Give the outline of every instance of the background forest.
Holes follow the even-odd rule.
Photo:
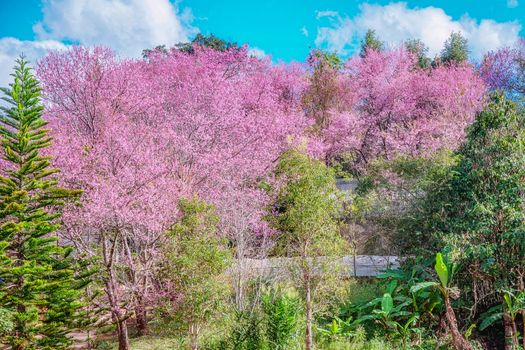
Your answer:
[[[369,29],[361,42],[361,51],[344,62],[336,53],[313,49],[305,62],[285,64],[252,55],[247,47],[199,33],[192,42],[146,49],[141,59],[120,58],[108,48],[75,46],[68,50],[51,52],[32,67],[22,56],[17,62],[9,87],[3,89],[0,124],[0,344],[7,349],[303,349],[525,349],[525,113],[522,106],[525,89],[525,41],[486,54],[481,63],[470,63],[468,41],[459,33],[452,33],[438,56],[430,58],[423,42],[411,39],[399,47],[390,46]],[[360,255],[399,255],[402,266],[373,277],[349,277],[339,257]],[[286,274],[258,274],[249,268],[254,259],[282,259]],[[353,191],[340,191],[340,181],[352,184]]]

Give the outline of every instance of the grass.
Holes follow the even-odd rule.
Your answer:
[[[180,338],[167,337],[163,338],[156,337],[150,336],[152,337],[144,337],[131,340],[131,350],[186,350],[187,347]],[[360,341],[335,343],[324,346],[317,345],[315,349],[322,350],[393,350],[398,348],[393,347],[387,343],[379,339],[375,339],[368,341]],[[106,349],[118,349],[117,345],[113,343]]]

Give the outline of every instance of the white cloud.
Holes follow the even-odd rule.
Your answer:
[[[10,80],[9,74],[14,64],[14,60],[23,52],[33,64],[50,50],[63,49],[67,47],[65,43],[76,43],[88,46],[97,45],[111,46],[117,53],[127,56],[139,57],[143,49],[150,48],[164,44],[169,46],[182,41],[188,41],[189,37],[197,32],[196,28],[191,27],[192,16],[191,11],[187,9],[181,12],[170,0],[43,0],[43,19],[33,27],[36,37],[35,41],[24,41],[8,37],[0,38],[0,86],[5,86]]]
[[[248,50],[248,54],[255,57],[259,58],[263,58],[267,56],[266,52],[263,50],[259,48],[255,47],[250,47]]]
[[[454,20],[440,8],[430,7],[410,9],[406,3],[398,2],[383,6],[366,4],[360,7],[361,12],[353,18],[344,17],[330,11],[318,12],[317,17],[322,18],[327,17],[330,22],[329,26],[319,27],[316,40],[317,46],[326,46],[345,55],[356,51],[359,44],[360,39],[368,29],[374,29],[380,38],[387,43],[398,44],[408,39],[415,38],[421,39],[429,48],[429,54],[433,56],[440,52],[445,41],[453,31],[462,33],[468,40],[472,58],[480,59],[485,52],[504,46],[513,44],[518,38],[521,27],[518,22],[498,22],[488,19],[478,21],[465,15],[459,20]]]
[[[301,33],[306,37],[310,36],[309,35],[308,28],[307,30],[306,26],[303,26],[301,29]]]
[[[507,0],[507,7],[512,8],[514,8],[518,6],[519,4],[518,0]]]
[[[106,45],[127,56],[139,56],[143,49],[150,48],[164,44],[170,46],[179,42],[188,41],[189,36],[197,31],[189,25],[192,18],[190,10],[179,12],[177,6],[167,0],[46,0],[43,7],[44,19],[33,27],[39,39],[67,40],[89,46],[94,45]]]
[[[339,16],[338,12],[334,11],[317,11],[316,18],[319,19],[325,17],[337,17]]]
[[[15,60],[22,54],[28,59],[33,67],[38,59],[46,54],[50,50],[61,50],[67,47],[61,42],[53,40],[31,41],[23,41],[10,37],[0,38],[0,87],[5,87],[12,81],[10,74],[15,64]]]

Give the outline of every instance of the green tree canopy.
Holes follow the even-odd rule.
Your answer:
[[[190,54],[194,54],[194,46],[200,46],[207,47],[215,50],[223,52],[232,49],[237,49],[240,47],[234,42],[230,42],[217,37],[213,34],[205,35],[198,33],[191,42],[184,42],[178,43],[174,45],[173,49]],[[145,59],[153,52],[157,52],[168,53],[168,48],[164,45],[159,45],[152,49],[147,49],[143,50],[142,54]]]
[[[431,66],[431,62],[430,58],[426,55],[428,55],[428,48],[421,40],[417,39],[412,39],[405,42],[405,46],[408,51],[414,55],[417,59],[417,63],[420,68],[427,68]]]

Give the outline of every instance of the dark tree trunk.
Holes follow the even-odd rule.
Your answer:
[[[523,310],[521,311],[522,321],[522,346],[524,350],[525,350],[525,310]]]
[[[503,318],[504,325],[505,341],[505,350],[514,350],[518,349],[517,329],[515,323],[512,319],[508,312],[504,311]]]
[[[119,347],[118,345],[118,350],[130,350],[128,331],[127,325],[127,321],[125,320],[120,320],[118,321],[117,322],[117,332]]]
[[[108,297],[111,309],[111,317],[117,328],[117,336],[119,345],[117,350],[130,350],[129,339],[127,324],[127,319],[126,315],[122,314],[115,296],[115,291],[114,284],[112,279],[108,279],[106,282],[106,286],[105,291]]]
[[[448,326],[452,336],[453,344],[456,350],[474,350],[471,344],[465,339],[461,333],[458,328],[457,321],[455,314],[450,302],[450,298],[447,296],[444,297],[446,310],[445,315],[447,320]]]
[[[148,334],[147,312],[146,308],[142,303],[135,308],[135,313],[137,332],[139,336],[143,336]]]

